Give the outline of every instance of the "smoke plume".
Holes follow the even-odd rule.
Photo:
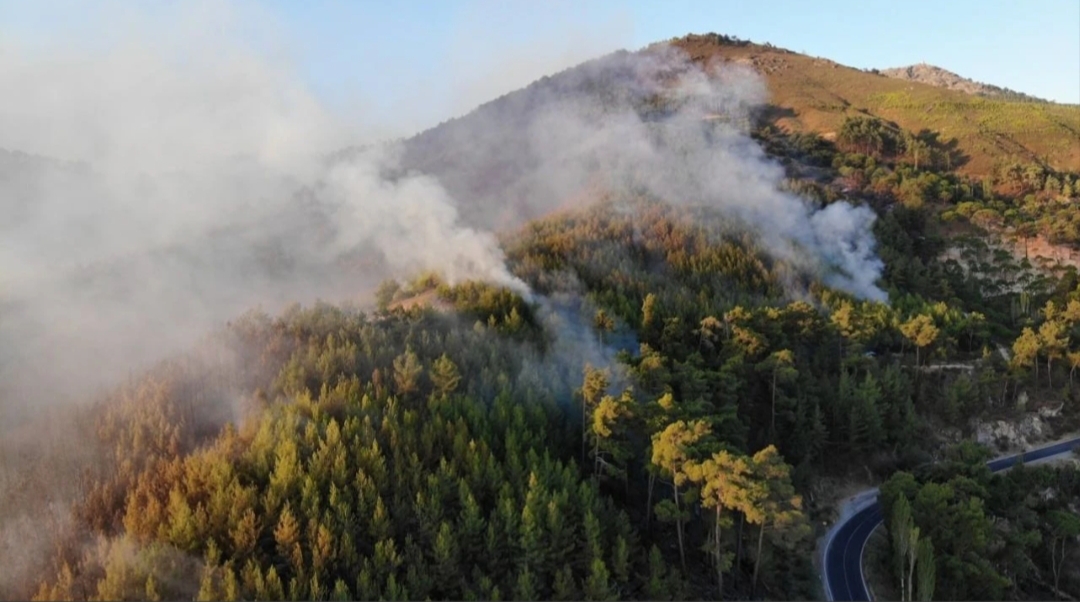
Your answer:
[[[527,293],[526,286],[508,272],[493,234],[463,225],[453,199],[436,179],[401,167],[399,147],[384,143],[343,154],[338,150],[366,141],[362,133],[324,106],[280,52],[244,43],[239,28],[260,28],[259,15],[239,3],[195,2],[142,11],[112,5],[94,20],[105,40],[40,47],[0,37],[0,216],[0,404],[0,553],[11,569],[0,572],[0,597],[12,595],[47,551],[50,534],[39,527],[74,494],[80,467],[89,462],[86,433],[73,428],[63,410],[179,351],[192,348],[204,335],[253,306],[273,311],[295,302],[367,300],[383,278],[433,269],[449,281],[482,278]],[[209,424],[221,416],[199,416]]]
[[[152,15],[131,11],[99,17],[103,42],[39,47],[0,38],[0,248],[0,435],[23,455],[36,444],[8,437],[31,410],[55,410],[181,349],[189,348],[208,331],[255,305],[271,311],[297,301],[364,299],[380,279],[434,269],[450,282],[474,278],[505,285],[527,296],[528,288],[509,271],[492,231],[550,212],[591,185],[689,206],[708,206],[757,231],[768,251],[857,296],[884,299],[876,284],[882,263],[874,256],[870,209],[841,202],[822,208],[780,190],[784,172],[746,135],[746,126],[767,97],[763,82],[753,73],[728,66],[700,67],[675,50],[662,46],[640,53],[617,53],[568,70],[483,106],[473,114],[399,143],[374,145],[312,93],[271,34],[259,48],[241,42],[239,27],[259,29],[259,16],[222,1],[168,5]],[[561,336],[557,355],[604,365],[612,362],[613,349],[588,337]],[[541,301],[543,319],[561,334],[585,332],[573,298]],[[26,547],[32,521],[11,511],[0,525],[0,553]],[[21,485],[0,463],[0,500],[11,500]]]
[[[0,208],[6,218],[0,226],[0,351],[0,417],[17,405],[49,403],[98,385],[189,345],[210,329],[256,304],[272,310],[288,303],[361,298],[380,278],[410,272],[435,269],[451,282],[467,278],[485,279],[525,291],[523,284],[508,273],[493,235],[461,225],[453,199],[434,178],[401,170],[393,147],[381,145],[330,160],[332,152],[362,140],[323,106],[285,62],[244,45],[219,11],[181,10],[179,32],[156,39],[137,27],[100,46],[34,49],[15,46],[0,48],[0,85],[6,92],[0,115]],[[136,15],[152,24],[165,31],[151,16]],[[228,5],[201,3],[204,10]]]
[[[636,53],[617,52],[539,81],[522,91],[484,105],[473,114],[407,141],[406,162],[438,176],[456,197],[472,201],[460,209],[470,222],[485,227],[507,227],[562,207],[568,198],[582,198],[582,190],[599,187],[623,196],[647,195],[672,204],[710,208],[756,232],[760,243],[769,253],[821,278],[827,284],[864,298],[882,301],[887,296],[876,284],[884,264],[875,256],[871,226],[875,217],[871,209],[839,201],[823,208],[783,190],[784,167],[768,157],[747,131],[768,99],[764,81],[751,70],[732,64],[699,65],[675,47],[661,45]]]

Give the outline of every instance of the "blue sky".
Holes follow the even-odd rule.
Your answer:
[[[393,130],[429,127],[542,76],[612,50],[636,47],[687,33],[717,32],[788,48],[860,68],[885,68],[926,61],[968,77],[1061,102],[1080,103],[1080,0],[702,0],[502,0],[420,0],[390,2],[382,0],[237,0],[241,15],[258,14],[264,29],[295,58],[296,67],[321,97],[339,107],[361,107],[369,121],[394,122]],[[21,0],[0,0],[0,38],[45,39],[79,27],[83,12],[93,12],[103,5],[60,0],[45,4]],[[125,7],[161,4],[131,0]]]
[[[860,68],[900,66],[925,61],[972,78],[1062,102],[1080,103],[1080,0],[910,0],[903,2],[863,0],[659,0],[641,1],[475,0],[416,2],[343,1],[303,2],[274,0],[270,5],[303,40],[308,73],[321,88],[332,89],[347,81],[355,90],[430,117],[420,121],[436,121],[524,84],[544,74],[616,48],[632,48],[691,32],[719,32],[812,54]],[[429,107],[418,106],[413,94],[423,90]]]

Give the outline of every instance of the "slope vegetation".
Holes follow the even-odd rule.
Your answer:
[[[75,599],[808,599],[820,594],[812,568],[813,536],[828,519],[833,483],[865,478],[895,485],[942,456],[972,449],[947,445],[991,420],[1057,414],[1047,433],[1080,422],[1080,279],[1047,277],[952,232],[1023,216],[1015,203],[952,172],[954,167],[907,135],[924,123],[864,109],[886,120],[852,119],[870,98],[908,84],[774,49],[710,35],[676,41],[693,59],[641,66],[651,53],[615,53],[530,85],[404,143],[402,164],[378,164],[388,181],[412,169],[438,178],[461,204],[446,206],[447,220],[503,227],[502,260],[530,295],[467,279],[452,285],[421,274],[410,284],[382,283],[373,313],[323,304],[274,316],[252,311],[216,332],[204,345],[140,374],[67,417],[71,436],[38,437],[69,453],[33,454],[22,439],[0,438],[1,523],[0,556],[23,564],[0,574],[0,598]],[[1017,483],[1015,497],[990,497],[978,474],[913,488],[912,521],[934,539],[920,566],[937,566],[938,598],[1042,599],[1048,583],[1074,597],[1080,585],[1043,544],[1076,536],[1061,507],[1020,496],[1039,483]],[[889,304],[852,296],[832,285],[847,230],[801,231],[798,224],[875,214],[858,231],[875,235],[873,281]],[[766,91],[751,77],[713,88],[718,104],[682,106],[662,94],[678,69],[715,60],[747,62],[764,74]],[[1042,198],[1073,198],[1078,178],[1037,172]],[[955,102],[990,102],[923,85],[917,91]],[[948,160],[974,170],[977,156],[960,142]],[[1076,492],[1077,470],[1061,471],[1062,492]],[[992,505],[998,502],[1026,509],[1014,522]],[[745,110],[768,93],[773,103],[763,115]],[[791,248],[815,250],[830,261],[812,263]],[[792,130],[837,131],[837,142]],[[782,126],[748,128],[754,115]],[[1010,360],[992,352],[1011,345]],[[941,259],[951,244],[958,259]]]
[[[562,170],[544,170],[545,153],[553,149],[537,142],[538,136],[559,140],[546,120],[572,106],[633,106],[643,117],[664,111],[655,104],[656,89],[639,79],[640,56],[674,47],[688,54],[690,64],[710,66],[723,62],[748,66],[763,76],[768,104],[754,116],[789,133],[816,133],[828,140],[836,138],[845,121],[853,117],[877,117],[899,130],[915,133],[948,151],[947,169],[975,179],[1000,176],[1012,164],[1034,164],[1058,172],[1080,172],[1080,106],[991,99],[868,72],[768,45],[760,45],[714,34],[684,36],[633,53],[620,51],[548,76],[404,141],[403,166],[437,177],[461,203],[465,221],[487,227],[506,227],[576,204],[582,194],[594,199],[587,186],[572,186]]]
[[[767,45],[752,44],[713,34],[687,36],[670,42],[688,53],[694,61],[733,61],[751,65],[765,77],[773,107],[772,117],[778,125],[794,131],[837,132],[846,117],[860,114],[877,116],[910,131],[931,130],[945,140],[955,139],[957,148],[965,158],[956,168],[965,175],[989,176],[998,165],[1018,161],[1036,161],[1058,170],[1073,171],[1080,169],[1080,106],[1044,103],[1022,103],[975,96],[918,82],[901,80],[844,66],[829,60],[807,56]]]

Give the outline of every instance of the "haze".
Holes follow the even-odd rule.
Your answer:
[[[587,184],[591,175],[581,165],[600,165],[610,187],[641,186],[655,197],[720,207],[760,232],[772,253],[824,274],[827,282],[869,298],[884,299],[874,283],[881,270],[869,234],[872,213],[840,203],[817,215],[794,197],[776,191],[784,176],[743,133],[724,125],[702,124],[704,113],[720,111],[741,120],[765,100],[764,87],[753,73],[728,70],[715,82],[670,52],[640,64],[616,57],[582,68],[574,77],[620,77],[640,81],[659,69],[684,73],[675,95],[686,98],[669,126],[657,131],[633,111],[639,95],[657,91],[633,88],[598,121],[596,99],[553,98],[539,114],[511,108],[510,121],[529,121],[520,155],[499,138],[514,127],[478,119],[461,132],[452,153],[499,154],[519,180],[512,195],[482,200],[453,187],[471,203],[470,219],[462,221],[455,196],[429,175],[399,170],[400,152],[393,146],[359,146],[366,134],[319,100],[275,41],[275,30],[246,4],[204,2],[140,13],[114,6],[115,14],[96,12],[94,18],[113,34],[93,45],[7,46],[0,64],[0,82],[9,93],[0,117],[0,143],[11,166],[4,182],[8,215],[0,261],[5,277],[5,386],[23,407],[65,399],[187,346],[220,323],[255,305],[269,309],[317,299],[359,300],[381,278],[435,268],[451,281],[475,277],[527,291],[508,271],[490,228],[500,225],[474,216],[511,212],[510,224],[546,213]],[[343,162],[328,157],[346,146],[356,149]]]

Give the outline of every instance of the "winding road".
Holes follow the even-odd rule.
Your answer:
[[[862,563],[865,548],[872,533],[882,521],[881,511],[877,501],[877,488],[862,492],[850,500],[843,509],[840,518],[829,531],[824,548],[822,577],[827,601],[871,601],[864,575]],[[1022,460],[1026,463],[1063,456],[1080,447],[1080,436],[1022,453],[993,460],[987,463],[991,470],[997,472],[1011,467]]]

